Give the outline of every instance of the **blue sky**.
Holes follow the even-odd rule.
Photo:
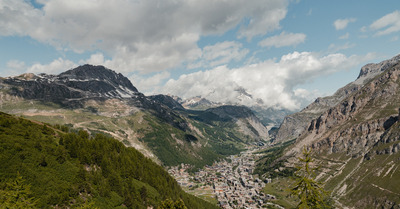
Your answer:
[[[0,76],[18,75],[27,72],[56,74],[85,63],[103,65],[128,77],[138,89],[146,94],[154,94],[161,93],[175,95],[185,98],[200,96],[219,102],[293,109],[298,109],[317,97],[331,94],[339,88],[356,79],[361,67],[369,62],[377,62],[393,57],[399,53],[400,19],[400,4],[397,0],[375,1],[370,0],[358,1],[353,0],[341,1],[301,0],[232,0],[228,1],[214,0],[135,0],[117,0],[113,1],[101,0],[38,0],[34,1],[12,0],[0,0]],[[245,91],[253,97],[244,96]]]

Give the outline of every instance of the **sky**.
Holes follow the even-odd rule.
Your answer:
[[[231,103],[297,110],[303,107],[317,97],[331,95],[339,88],[356,79],[362,66],[371,62],[375,63],[396,56],[400,51],[400,2],[393,0],[378,1],[374,0],[342,0],[332,1],[308,0],[106,0],[0,0],[0,76],[5,77],[28,73],[40,73],[57,74],[83,64],[101,65],[127,76],[138,90],[148,95],[163,93],[178,96],[184,99],[200,96],[216,102]]]

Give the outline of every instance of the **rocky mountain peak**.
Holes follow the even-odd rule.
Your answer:
[[[361,68],[359,75],[357,78],[357,80],[361,79],[364,77],[371,77],[375,76],[381,72],[382,72],[386,70],[398,62],[399,62],[400,58],[400,54],[390,59],[383,61],[379,63],[371,63],[366,65]]]
[[[392,59],[376,64],[371,64],[364,66],[359,79],[368,78],[357,84],[353,81],[348,87],[355,86],[337,103],[314,115],[308,114],[309,118],[313,118],[297,138],[294,144],[285,150],[284,158],[287,166],[294,167],[298,162],[298,157],[304,147],[312,148],[316,167],[324,168],[315,175],[326,184],[331,191],[331,197],[340,201],[340,208],[395,208],[399,202],[399,187],[393,179],[400,175],[399,170],[394,169],[400,158],[400,140],[399,136],[400,130],[399,110],[400,98],[400,57],[396,56]],[[303,111],[293,119],[298,119],[307,114]],[[380,189],[375,193],[369,193],[376,188]],[[314,102],[315,108],[322,102]],[[294,129],[286,129],[287,132]]]
[[[82,106],[84,100],[91,99],[125,98],[130,98],[138,96],[140,94],[128,79],[121,74],[106,68],[103,66],[83,65],[67,71],[58,75],[38,74],[40,75],[27,74],[8,78],[3,81],[4,84],[12,86],[11,94],[25,98],[57,103],[71,107],[77,107]]]
[[[86,64],[70,70],[69,70],[58,75],[58,79],[65,81],[65,80],[72,81],[94,81],[92,80],[100,81],[104,81],[116,86],[123,88],[126,88],[134,92],[138,92],[138,91],[127,78],[120,73],[118,73],[103,66],[95,66]]]
[[[181,98],[177,97],[174,99],[177,101],[185,108],[187,109],[202,110],[207,110],[205,109],[221,106],[224,104],[220,103],[214,102],[200,96],[196,96],[188,99],[182,100]]]

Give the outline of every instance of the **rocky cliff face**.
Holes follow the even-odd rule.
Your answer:
[[[397,63],[400,59],[400,55],[391,58],[393,59],[386,60],[376,64],[367,64],[361,68],[360,73],[358,77],[355,81],[336,91],[334,95],[317,99],[301,111],[287,116],[283,121],[278,131],[275,142],[282,142],[290,140],[299,137],[302,132],[307,129],[309,124],[312,119],[316,119],[318,117],[324,112],[330,108],[336,105],[349,95],[357,91],[361,88],[372,79],[384,71],[390,68]]]
[[[310,147],[314,150],[316,161],[323,168],[318,178],[326,183],[327,187],[331,190],[334,198],[341,207],[345,205],[358,208],[374,208],[378,207],[387,208],[399,207],[400,201],[400,182],[396,180],[400,175],[398,163],[400,158],[399,148],[400,125],[399,118],[400,96],[400,62],[388,62],[383,62],[375,66],[387,69],[383,72],[375,73],[375,77],[363,82],[363,86],[359,86],[351,92],[342,100],[328,109],[311,121],[297,139],[294,145],[284,153],[289,159],[287,165],[292,167],[295,163],[298,155],[303,147]],[[367,65],[370,70],[372,65]]]
[[[70,107],[82,107],[84,102],[89,99],[93,99],[126,98],[136,97],[140,94],[137,90],[126,77],[102,66],[84,65],[57,75],[53,75],[41,74],[37,76],[33,75],[27,76],[12,77],[4,79],[3,83],[13,86],[11,94],[28,99],[32,99],[55,103]]]
[[[312,120],[308,127],[307,131],[303,132],[299,139],[303,141],[310,141],[326,137],[325,140],[333,153],[338,150],[344,151],[338,148],[338,139],[351,139],[351,137],[364,136],[369,136],[376,133],[380,136],[386,130],[390,128],[398,119],[398,109],[397,105],[400,105],[400,100],[396,97],[400,94],[398,77],[400,73],[399,65],[395,64],[382,75],[366,84],[364,87],[350,95],[338,104],[331,108],[315,119]],[[352,142],[352,146],[342,146],[348,153],[353,154],[361,153],[369,147],[361,140],[356,143]],[[360,152],[356,151],[361,148],[355,148],[355,144],[364,147]],[[321,143],[316,143],[313,147],[321,147]],[[376,142],[380,138],[378,137],[373,141],[370,145]]]
[[[379,63],[371,63],[366,65],[361,68],[359,75],[357,78],[358,81],[363,78],[369,78],[373,77],[386,70],[390,68],[400,60],[400,55],[398,55],[388,60],[383,61]]]

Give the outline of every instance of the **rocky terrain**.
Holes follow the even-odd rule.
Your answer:
[[[399,115],[400,99],[400,70],[399,55],[393,59],[376,64],[371,64],[364,66],[358,79],[336,93],[347,90],[344,97],[341,101],[333,100],[336,104],[327,102],[321,105],[316,101],[302,112],[309,111],[319,105],[327,109],[310,121],[292,146],[287,148],[282,159],[286,159],[286,167],[292,167],[297,164],[297,158],[303,147],[312,148],[317,165],[321,166],[317,179],[325,183],[325,188],[331,191],[332,196],[338,207],[371,208],[400,208],[400,170],[398,170],[400,157],[399,149],[400,143],[399,139],[400,129]],[[354,86],[349,91],[348,86]]]
[[[232,118],[225,115],[219,115],[220,111],[210,110],[193,111],[187,110],[172,97],[165,95],[146,96],[139,92],[126,77],[102,66],[84,65],[57,75],[39,74],[41,75],[28,74],[0,79],[0,102],[1,110],[5,112],[52,124],[66,124],[74,128],[86,130],[93,134],[100,133],[108,134],[121,141],[126,145],[134,147],[157,162],[167,165],[176,165],[180,163],[185,163],[200,166],[211,163],[215,160],[231,154],[239,153],[246,144],[255,142],[268,140],[267,130],[248,108],[233,106],[219,108],[230,110],[228,114],[237,113]]]
[[[331,96],[321,98],[317,98],[315,101],[299,112],[286,116],[281,124],[275,140],[276,143],[281,142],[288,141],[297,138],[303,131],[307,129],[310,121],[317,118],[324,112],[330,108],[335,106],[345,98],[361,88],[372,79],[380,73],[390,68],[400,60],[400,55],[391,58],[393,59],[386,60],[376,64],[368,64],[362,67],[359,75],[357,79],[353,82],[338,90]]]
[[[178,97],[174,97],[175,100],[180,103],[183,107],[187,109],[198,110],[205,110],[211,108],[221,106],[225,104],[210,101],[205,98],[201,97],[202,96],[198,96],[196,97],[195,97],[187,99],[183,99]]]
[[[45,74],[35,75],[32,74],[6,78],[2,82],[14,87],[10,93],[10,94],[28,99],[32,99],[59,104],[68,107],[82,107],[86,100],[95,98],[99,99],[118,98],[130,98],[140,94],[127,78],[120,74],[118,74],[113,71],[100,66],[83,65],[75,69],[67,71],[58,75],[49,75]]]

